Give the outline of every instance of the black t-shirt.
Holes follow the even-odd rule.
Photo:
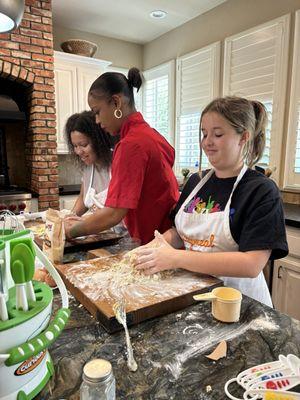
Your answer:
[[[230,208],[230,228],[232,236],[239,246],[239,251],[266,250],[273,250],[269,259],[276,259],[284,257],[288,254],[288,248],[286,237],[284,215],[280,193],[276,185],[273,181],[262,174],[254,170],[248,169],[234,191],[231,201]],[[193,198],[184,208],[184,212],[197,212],[197,207],[204,207],[208,208],[214,212],[223,211],[230,196],[236,177],[228,178],[217,178],[214,172],[211,177]],[[174,219],[181,206],[191,192],[200,181],[200,177],[198,173],[194,173],[189,179],[184,187],[183,191],[175,208],[172,213],[172,218]]]

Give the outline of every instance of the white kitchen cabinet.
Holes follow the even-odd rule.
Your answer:
[[[290,252],[288,256],[274,262],[273,284],[272,297],[273,302],[276,309],[290,316],[300,320],[299,294],[300,292],[300,229],[288,227],[287,230],[287,238]]]
[[[57,124],[57,145],[58,153],[68,153],[68,149],[67,144],[64,138],[64,128],[67,118],[78,110],[78,104],[76,84],[75,86],[73,82],[76,82],[76,67],[57,62],[55,66],[55,89]]]
[[[90,67],[86,68],[77,68],[77,77],[78,99],[78,108],[79,112],[86,110],[89,110],[89,107],[87,99],[88,97],[88,92],[92,83],[96,80],[99,75],[104,72],[104,69],[100,69],[99,67],[94,68]]]
[[[274,269],[273,282],[273,292],[272,297],[275,309],[299,320],[300,320],[299,294],[300,292],[300,260],[288,256],[283,259],[275,261]]]
[[[55,51],[54,54],[55,92],[57,121],[57,150],[58,154],[64,154],[68,153],[67,143],[64,138],[64,129],[66,121],[72,114],[89,109],[87,99],[88,90],[95,79],[104,72],[111,63],[107,61],[74,55]]]

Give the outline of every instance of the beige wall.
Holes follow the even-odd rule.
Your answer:
[[[65,40],[77,38],[88,40],[98,44],[98,49],[94,57],[95,58],[111,61],[113,66],[129,68],[134,66],[138,68],[142,69],[142,65],[143,49],[142,45],[98,35],[80,31],[67,29],[62,27],[54,26],[54,30],[53,34],[54,38],[54,50],[62,51],[59,45]]]
[[[143,69],[145,70],[162,63],[201,48],[214,42],[222,40],[227,37],[273,19],[280,16],[296,10],[300,8],[300,0],[229,0],[208,12],[165,34],[144,46],[143,59]]]

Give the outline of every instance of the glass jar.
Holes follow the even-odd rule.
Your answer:
[[[85,364],[83,371],[83,381],[80,388],[80,400],[115,400],[115,380],[112,369],[111,363],[105,360],[101,359],[94,359]]]

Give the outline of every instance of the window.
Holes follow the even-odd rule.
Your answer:
[[[179,173],[182,168],[187,168],[192,169],[198,167],[200,154],[199,141],[199,125],[201,113],[205,106],[215,97],[219,96],[220,47],[220,43],[218,42],[197,51],[178,58],[177,63],[176,96],[176,172]],[[207,167],[208,163],[207,159],[204,155],[202,162],[201,168]]]
[[[161,134],[172,144],[174,144],[174,107],[171,106],[174,104],[173,96],[174,98],[174,61],[172,61],[159,66],[158,66],[143,73],[145,80],[143,95],[143,115],[146,121]]]
[[[134,94],[135,106],[137,111],[141,111],[142,109],[142,94],[143,86],[139,89],[138,93],[135,87],[134,90]],[[107,68],[107,72],[119,72],[123,74],[127,77],[128,71],[128,69],[119,67],[110,66],[108,67]]]
[[[266,146],[264,154],[260,162],[262,166],[277,167],[273,177],[278,181],[280,168],[283,125],[288,57],[289,35],[289,14],[277,19],[225,39],[224,64],[223,89],[223,95],[235,95],[249,98],[259,100],[266,106],[269,118],[267,130]]]
[[[300,61],[300,11],[297,11],[295,25],[293,61],[291,89],[290,104],[288,128],[288,134],[286,152],[285,163],[284,186],[285,189],[300,189],[300,73],[299,69]]]

